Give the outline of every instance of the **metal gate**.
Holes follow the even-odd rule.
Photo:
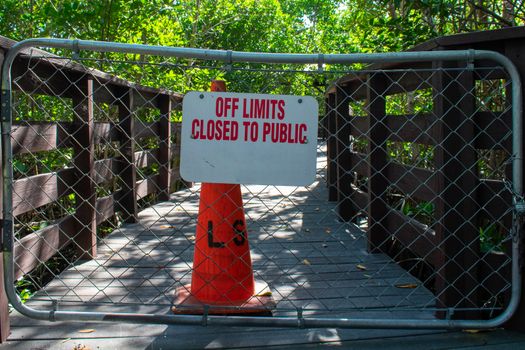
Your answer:
[[[511,318],[520,298],[521,277],[518,262],[518,248],[523,208],[522,187],[521,83],[514,65],[502,55],[487,51],[463,51],[333,55],[249,53],[54,39],[31,39],[13,46],[4,60],[2,85],[3,246],[6,290],[13,308],[30,317],[55,321],[68,320],[295,327],[443,328],[492,328]],[[255,291],[254,299],[271,298],[265,316],[243,316],[245,304],[202,305],[201,315],[190,315],[176,299],[176,292],[191,282],[199,202],[200,184],[189,183],[179,176],[181,102],[185,91],[206,89],[213,78],[225,79],[231,92],[312,95],[320,102],[316,181],[307,187],[241,186],[255,280],[264,282],[269,288]],[[34,47],[52,48],[53,55]]]

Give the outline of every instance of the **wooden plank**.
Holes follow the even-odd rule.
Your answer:
[[[435,145],[436,135],[434,129],[434,125],[436,125],[436,118],[430,114],[422,114],[420,115],[386,115],[386,122],[387,128],[391,134],[389,136],[389,140],[400,142],[412,142],[429,145]]]
[[[118,174],[121,178],[122,188],[117,199],[116,210],[122,212],[123,221],[127,223],[132,223],[137,221],[137,213],[138,211],[136,199],[136,183],[135,146],[135,120],[133,112],[133,93],[132,89],[118,89],[114,92],[120,97],[118,104],[119,122],[118,129],[119,133],[118,138],[120,142],[120,154],[122,155],[119,161],[119,169]]]
[[[32,176],[14,181],[13,186],[13,216],[17,216],[35,209],[44,205],[52,203],[64,195],[72,192],[71,186],[75,183],[75,172],[71,167],[57,172]]]
[[[366,116],[354,116],[351,120],[352,128],[351,132],[352,136],[359,138],[367,137],[369,129],[369,124],[368,117]]]
[[[434,171],[402,164],[392,161],[387,164],[385,173],[391,185],[394,186],[410,197],[427,201],[433,201],[437,194],[436,190],[437,186],[437,178]]]
[[[415,219],[406,216],[397,210],[390,209],[387,215],[386,221],[390,230],[396,239],[405,247],[430,264],[436,266],[439,254],[435,231]]]
[[[138,169],[151,166],[152,165],[159,162],[158,157],[159,148],[155,149],[139,151],[135,152],[135,157],[134,155],[136,169]]]
[[[94,180],[97,185],[100,184],[107,183],[113,179],[118,170],[117,167],[118,161],[114,158],[109,158],[105,159],[94,161]]]
[[[97,198],[95,212],[96,210],[96,222],[97,226],[111,217],[115,214],[114,207],[114,196],[112,195],[103,197]]]
[[[113,140],[112,127],[113,129],[112,123],[106,122],[95,122],[94,125],[94,141],[96,144],[103,143],[108,143]]]
[[[504,53],[507,58],[510,59],[517,68],[522,82],[525,81],[525,65],[523,59],[525,52],[525,40],[521,37],[514,40],[506,40],[505,43]],[[517,330],[522,332],[525,331],[525,289],[522,289],[521,297],[519,305],[514,315],[506,325],[510,329]],[[509,86],[506,91],[506,104],[510,106],[511,100],[511,90]],[[525,268],[522,263],[521,270],[522,274],[525,274]],[[525,107],[525,101],[521,107],[523,111]],[[520,258],[523,259],[524,254],[522,251]],[[512,125],[510,122],[506,124],[510,127]],[[508,177],[512,180],[512,175]],[[509,274],[504,274],[508,278]]]
[[[172,147],[171,136],[171,121],[172,100],[168,97],[160,96],[158,99],[158,103],[161,115],[158,122],[159,142],[159,151],[158,155],[159,171],[158,183],[159,193],[159,200],[169,200],[170,190],[171,190],[172,156],[171,151]]]
[[[348,103],[349,103],[348,91],[338,87],[336,91],[335,101],[336,109],[336,150],[337,172],[337,191],[338,213],[342,221],[349,221],[355,218],[358,213],[350,198],[352,190],[351,184],[355,181],[355,175],[351,170],[351,162],[349,145],[350,143],[350,134],[351,128]]]
[[[475,111],[473,70],[445,70],[449,68],[462,68],[457,64],[438,62],[434,67],[441,70],[435,73],[433,81],[434,87],[434,114],[441,117],[436,127],[440,137],[435,152],[435,166],[437,170],[437,191],[440,195],[435,198],[436,236],[442,251],[436,264],[441,267],[436,276],[436,292],[439,296],[438,307],[477,308],[477,289],[478,282],[475,277],[479,260],[479,234],[477,230],[477,214],[479,206],[476,193],[477,175],[477,153],[473,143],[474,133],[473,115]],[[477,317],[475,312],[459,312],[453,317]],[[437,316],[446,317],[442,312]]]
[[[478,185],[477,194],[482,218],[483,217],[487,217],[497,222],[502,222],[506,216],[511,215],[513,210],[512,199],[512,195],[507,189],[503,181],[483,179]]]
[[[326,141],[327,147],[327,175],[328,197],[328,201],[337,201],[337,160],[336,162],[337,150],[336,127],[335,94],[333,93],[326,98],[327,113],[325,117],[327,124],[327,137]]]
[[[475,139],[475,146],[479,149],[491,149],[495,150],[500,149],[507,150],[510,154],[512,151],[512,128],[511,113],[510,110],[503,113],[497,112],[477,112],[474,116],[476,130]]]
[[[15,280],[30,272],[40,264],[48,260],[68,244],[72,242],[71,237],[75,231],[75,221],[72,216],[67,216],[56,223],[26,236],[19,240],[15,244],[15,250],[16,254],[14,259],[15,263]]]
[[[144,122],[140,120],[136,119],[134,122],[135,131],[135,135],[136,139],[146,138],[153,137],[157,137],[158,135],[158,124],[154,122]]]
[[[95,206],[96,202],[94,162],[94,105],[93,94],[94,88],[93,79],[89,78],[78,81],[78,89],[82,92],[73,97],[73,109],[75,117],[74,123],[76,131],[75,136],[76,141],[73,146],[74,154],[74,167],[77,178],[72,190],[76,193],[76,210],[74,216],[77,227],[77,235],[75,236],[76,246],[81,259],[91,259],[96,257],[97,252],[96,219]]]
[[[136,182],[136,192],[137,200],[142,198],[148,195],[149,194],[157,192],[159,190],[157,186],[158,180],[159,174],[152,176]]]
[[[368,77],[367,86],[367,107],[369,127],[369,135],[368,150],[369,160],[368,183],[369,206],[368,207],[368,250],[372,253],[377,253],[386,251],[390,235],[385,224],[386,216],[388,212],[386,195],[389,183],[384,173],[386,170],[388,157],[386,147],[389,132],[385,125],[386,107],[386,99],[384,94],[388,85],[387,78],[383,73],[370,73]]]
[[[13,155],[34,152],[47,151],[56,149],[61,142],[60,141],[64,134],[63,129],[55,123],[32,123],[13,125],[11,134],[12,148]]]
[[[365,192],[358,188],[352,185],[352,190],[350,195],[350,199],[352,203],[353,206],[360,212],[366,212],[367,209],[369,204],[369,197],[367,192]]]
[[[350,153],[352,168],[351,170],[363,176],[368,176],[368,166],[369,168],[368,160],[368,156],[365,154],[360,153],[351,151]]]

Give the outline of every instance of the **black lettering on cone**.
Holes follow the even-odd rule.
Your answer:
[[[225,247],[225,243],[223,242],[214,242],[213,237],[213,223],[212,221],[208,221],[208,229],[207,233],[208,239],[208,246],[211,248],[223,248]]]
[[[233,224],[233,228],[236,236],[233,239],[234,243],[238,246],[239,246],[243,245],[246,239],[246,233],[244,225],[244,222],[241,220],[236,220]]]

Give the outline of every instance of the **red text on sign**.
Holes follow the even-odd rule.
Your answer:
[[[238,138],[239,130],[239,126],[236,121],[226,120],[209,120],[205,121],[202,119],[194,119],[192,122],[192,138],[201,140],[236,141]]]

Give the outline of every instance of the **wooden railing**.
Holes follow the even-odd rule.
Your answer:
[[[49,223],[47,227],[25,235],[15,241],[15,278],[19,279],[67,247],[75,247],[79,259],[91,259],[97,256],[97,227],[118,212],[123,222],[136,222],[139,209],[138,201],[151,194],[156,201],[169,200],[171,192],[182,185],[191,186],[181,180],[177,160],[180,153],[180,123],[172,122],[172,111],[181,108],[182,95],[164,90],[141,86],[90,68],[56,59],[48,53],[36,50],[43,58],[31,58],[34,62],[29,70],[29,55],[20,55],[13,64],[13,90],[19,94],[55,96],[62,103],[69,101],[73,116],[70,122],[44,122],[28,121],[23,115],[12,127],[11,141],[14,158],[31,153],[38,159],[36,152],[46,152],[58,150],[72,150],[72,159],[69,166],[53,171],[25,177],[18,176],[13,184],[13,214],[15,221],[22,216],[36,212],[43,207],[55,204],[66,195],[74,194],[74,208],[67,214]],[[0,317],[1,341],[5,340],[9,332],[7,300],[1,282],[0,287]],[[109,122],[96,122],[95,109],[101,103],[116,107],[118,115]],[[118,179],[120,189],[105,196],[97,196],[97,188]],[[135,114],[138,109],[156,109],[158,117],[152,122],[145,122]],[[15,42],[0,37],[0,65],[5,53]],[[116,151],[108,158],[96,158],[96,147],[100,148],[105,146]],[[155,138],[158,148],[148,149],[140,147],[140,139]],[[137,175],[140,169],[150,167],[157,164],[158,171],[144,178]],[[0,268],[0,279],[4,275]],[[37,83],[44,79],[46,84]]]
[[[462,63],[453,65],[439,62],[425,66],[420,63],[393,66],[376,66],[372,73],[342,78],[328,90],[326,97],[327,111],[325,127],[328,131],[328,176],[329,200],[337,201],[339,214],[343,220],[356,220],[366,216],[368,223],[367,231],[369,251],[389,253],[394,258],[400,256],[400,249],[407,250],[417,259],[433,269],[431,278],[423,281],[435,294],[438,301],[436,306],[443,309],[450,308],[481,309],[487,295],[501,291],[498,302],[509,299],[510,266],[508,254],[494,254],[480,251],[480,218],[502,226],[506,232],[511,232],[512,198],[502,179],[486,179],[479,172],[479,150],[503,151],[510,160],[512,126],[508,104],[503,108],[503,112],[481,111],[475,102],[476,80],[507,80],[505,73],[498,69],[490,70],[490,77],[465,68]],[[386,105],[388,95],[411,92],[424,89],[432,89],[432,112],[407,115],[388,115]],[[388,154],[387,146],[393,142],[430,146],[433,154],[431,168],[422,168],[414,164],[403,164]],[[419,222],[417,217],[405,215],[388,196],[392,191],[410,201],[428,203],[434,210],[431,224]],[[349,104],[365,100],[366,115],[350,115]],[[480,312],[457,312],[453,317],[480,317]],[[356,152],[353,146],[357,139],[367,144],[366,151]],[[511,161],[507,162],[504,171],[510,181]],[[407,69],[403,72],[383,70],[388,68]],[[510,253],[510,242],[506,241],[505,251]],[[393,250],[394,244],[401,248]]]

